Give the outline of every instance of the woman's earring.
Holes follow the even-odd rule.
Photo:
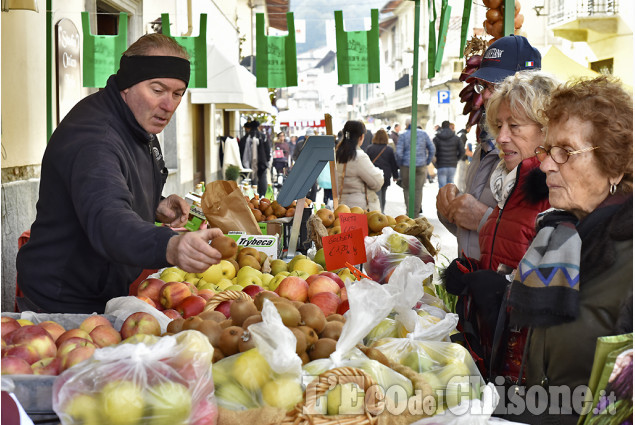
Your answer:
[[[611,182],[609,191],[610,195],[614,195],[615,194],[617,189],[617,185],[614,183],[612,183]]]

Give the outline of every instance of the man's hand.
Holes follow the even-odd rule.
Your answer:
[[[436,207],[439,213],[453,223],[449,216],[449,207],[450,203],[454,200],[459,193],[458,188],[454,184],[450,183],[440,188],[436,200]]]
[[[486,212],[488,207],[469,194],[462,194],[449,203],[447,219],[463,228],[470,230],[477,230],[480,222]]]
[[[168,224],[172,227],[183,227],[187,222],[189,215],[190,208],[187,202],[182,198],[177,195],[173,194],[162,200],[156,210],[156,217],[159,222]]]
[[[213,239],[223,236],[223,232],[217,228],[212,228],[185,233],[171,238],[168,243],[166,255],[167,261],[171,264],[191,273],[201,273],[208,269],[211,265],[219,263],[221,259],[221,253],[208,244]]]

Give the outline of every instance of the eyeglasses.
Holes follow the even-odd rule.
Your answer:
[[[495,86],[487,82],[479,80],[479,82],[474,85],[474,91],[478,94],[482,94],[485,90],[489,90],[490,92],[494,92]]]
[[[591,151],[600,147],[598,146],[594,146],[575,151],[568,151],[564,148],[558,146],[554,146],[548,149],[542,146],[535,149],[535,154],[539,161],[542,162],[546,159],[547,155],[551,156],[551,157],[556,163],[560,165],[565,164],[568,160],[570,156],[582,153]]]

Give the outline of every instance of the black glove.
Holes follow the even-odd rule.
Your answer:
[[[472,297],[476,310],[481,318],[485,320],[492,331],[496,326],[496,324],[506,288],[510,283],[504,276],[491,270],[481,270],[465,275],[467,280],[468,292]]]
[[[450,294],[457,295],[466,295],[469,277],[474,271],[478,270],[478,265],[475,259],[467,257],[460,257],[451,261],[447,268],[441,271],[440,276],[446,289]]]

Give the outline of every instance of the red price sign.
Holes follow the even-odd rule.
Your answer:
[[[364,237],[368,236],[368,223],[367,218],[365,214],[345,213],[340,213],[338,216],[342,233],[354,230],[355,229],[361,229]]]
[[[324,237],[322,238],[326,267],[329,271],[345,267],[347,262],[354,265],[361,264],[366,262],[366,255],[364,241],[364,237],[361,229],[358,228],[351,231]]]

